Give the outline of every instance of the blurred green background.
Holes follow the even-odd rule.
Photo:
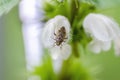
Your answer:
[[[26,73],[26,69],[24,47],[23,40],[22,36],[21,23],[19,19],[18,12],[18,6],[16,6],[7,14],[0,17],[0,80],[27,80]],[[111,50],[107,52],[103,52],[100,54],[86,53],[86,58],[91,62],[93,62],[93,64],[101,65],[101,69],[102,68],[100,72],[97,76],[99,80],[120,80],[120,58],[119,56],[115,56],[113,47]],[[116,5],[117,6],[113,7],[111,6],[115,6],[110,3],[110,6],[113,8],[106,7],[106,10],[98,10],[98,12],[100,12],[109,16],[113,17],[120,25],[120,8],[119,10],[120,5],[120,0],[116,0],[115,1],[113,0]],[[118,1],[119,1],[119,3],[117,2]],[[109,0],[105,0],[107,1]],[[104,3],[104,0],[103,1]]]
[[[24,49],[23,44],[22,32],[21,27],[22,29],[18,14],[18,7],[14,7],[7,15],[3,15],[0,19],[1,20],[0,23],[0,38],[1,36],[0,41],[0,71],[1,77],[0,75],[0,80],[27,80],[26,76],[26,72],[25,57]]]

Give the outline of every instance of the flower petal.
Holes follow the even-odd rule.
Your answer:
[[[99,42],[92,40],[94,41],[91,41],[88,45],[88,49],[95,53],[100,53],[101,49],[101,44]]]
[[[89,43],[91,44],[88,44],[88,48],[93,52],[96,53],[100,53],[102,51],[100,50],[106,51],[110,49],[111,45],[111,41],[104,41],[94,40]]]
[[[96,14],[99,15],[106,25],[107,30],[109,34],[110,34],[112,38],[116,38],[120,37],[120,29],[118,24],[112,19],[100,14]]]
[[[67,44],[64,44],[62,47],[56,46],[50,49],[52,58],[55,60],[58,59],[64,59],[64,60],[68,59],[71,53],[71,46]]]
[[[103,51],[108,51],[111,47],[111,45],[112,41],[104,41],[106,42],[101,42],[101,47]]]
[[[44,46],[48,48],[53,46],[54,44],[54,40],[53,37],[54,39],[53,35],[54,37],[53,33],[54,35],[53,31],[54,33],[54,28],[53,23],[54,25],[53,21],[54,21],[52,18],[51,20],[47,22],[43,30],[42,39]]]
[[[116,22],[111,19],[105,16],[104,15],[91,13],[90,15],[89,13],[88,17],[87,15],[83,23],[83,26],[86,32],[91,34],[91,36],[98,39],[99,40],[104,41],[108,41],[113,39],[113,38],[116,34],[120,34],[120,31],[118,31],[119,29],[118,25],[116,24],[118,23],[114,23]]]
[[[61,59],[57,59],[52,61],[53,63],[53,68],[55,73],[58,74],[61,70],[63,62],[63,60]]]

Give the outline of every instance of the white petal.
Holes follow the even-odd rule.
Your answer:
[[[91,44],[88,44],[88,48],[93,52],[96,53],[100,53],[102,50],[105,51],[109,50],[111,46],[111,41],[104,41],[94,40],[89,43]]]
[[[62,58],[66,60],[67,59],[68,59],[71,53],[71,46],[67,44],[65,44],[62,48],[61,52],[62,56]]]
[[[62,65],[63,61],[62,59],[59,59],[51,61],[53,62],[53,68],[55,73],[58,74],[61,70]]]
[[[112,36],[110,37],[116,38],[120,37],[120,30],[119,26],[114,20],[107,17],[103,15],[99,14],[98,14],[104,22],[106,25],[108,33]]]
[[[60,55],[61,55],[60,51],[61,53],[60,48],[59,46],[56,46],[50,49],[51,55],[51,57],[55,60],[59,58],[61,59]]]
[[[101,42],[101,47],[103,51],[108,51],[111,47],[111,45],[112,41],[104,41],[106,42]]]
[[[53,46],[54,44],[54,38],[53,40],[54,37],[53,36],[54,32],[53,34],[54,30],[53,22],[54,20],[52,18],[51,20],[47,22],[43,30],[42,39],[44,46],[48,48]]]
[[[91,41],[88,45],[88,49],[95,53],[100,53],[101,49],[101,44],[99,42],[95,41]]]
[[[97,40],[106,41],[112,40],[115,36],[116,38],[116,35],[119,35],[120,37],[120,30],[118,24],[113,20],[105,16],[104,15],[91,13],[90,15],[89,13],[88,17],[87,15],[83,23],[83,26],[86,32],[91,34],[91,36],[94,36],[92,37],[99,39]]]
[[[71,53],[71,46],[67,44],[64,44],[62,47],[58,46],[56,46],[50,49],[52,58],[55,60],[58,59],[64,59],[64,60],[68,59]]]
[[[112,38],[110,38],[105,26],[102,20],[100,20],[99,16],[97,16],[94,14],[89,14],[85,19],[83,23],[83,26],[86,32],[90,33],[91,35],[92,36],[98,39],[98,40],[107,41],[105,40],[109,40]]]

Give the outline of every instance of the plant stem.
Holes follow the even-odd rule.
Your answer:
[[[79,58],[80,57],[79,50],[77,49],[79,49],[78,45],[79,43],[78,42],[74,42],[72,45],[72,52],[75,56],[75,57]]]
[[[79,4],[78,0],[72,0],[71,3],[71,26],[73,23],[74,19],[78,12]]]

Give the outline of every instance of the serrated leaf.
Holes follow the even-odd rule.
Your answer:
[[[7,13],[16,5],[17,5],[17,3],[21,0],[0,0],[0,16]]]

